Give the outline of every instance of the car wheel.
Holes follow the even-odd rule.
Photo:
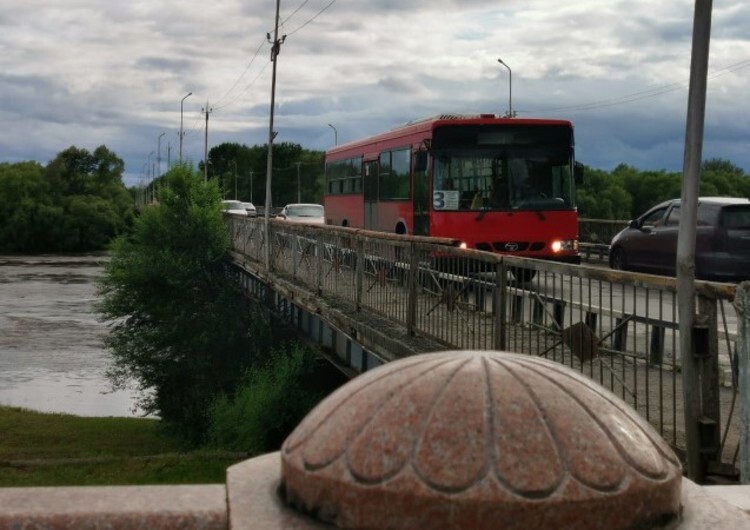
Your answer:
[[[622,248],[617,247],[611,251],[610,256],[610,266],[612,269],[624,271],[627,270],[627,260],[625,252]]]

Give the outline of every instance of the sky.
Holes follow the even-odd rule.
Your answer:
[[[682,170],[695,0],[568,0],[280,0],[279,37],[285,35],[277,61],[274,122],[275,142],[294,142],[307,149],[323,150],[419,119],[444,113],[506,113],[510,105],[518,117],[547,117],[574,121],[577,159],[590,167],[610,170],[623,163],[645,170]],[[2,0],[0,7],[0,162],[37,161],[45,165],[70,145],[91,151],[103,144],[125,161],[125,185],[135,186],[179,159],[179,129],[183,121],[183,159],[198,164],[204,157],[206,137],[209,148],[224,142],[263,146],[268,139],[273,67],[267,33],[273,37],[276,3],[272,0],[216,0],[208,2],[165,0]],[[727,159],[750,173],[750,3],[743,0],[713,0],[703,158]]]

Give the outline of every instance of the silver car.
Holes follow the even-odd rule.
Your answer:
[[[325,224],[325,217],[324,208],[321,204],[303,203],[294,203],[286,205],[278,215],[277,218],[296,223],[315,224]]]
[[[698,200],[695,257],[696,277],[700,279],[735,282],[750,279],[750,198],[702,197]],[[629,226],[620,232],[612,239],[609,254],[610,268],[670,275],[675,275],[677,242],[680,217],[680,199],[674,199],[655,206],[636,219],[630,221]]]
[[[235,215],[247,216],[248,214],[245,208],[241,202],[237,200],[221,200],[222,210],[227,213]]]
[[[255,206],[252,202],[242,202],[242,204],[247,213],[247,216],[252,217],[257,217],[257,210]]]

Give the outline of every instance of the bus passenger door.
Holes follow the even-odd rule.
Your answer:
[[[427,151],[422,151],[414,154],[413,171],[413,234],[421,236],[429,236],[429,213],[430,199],[428,179]]]
[[[378,230],[378,161],[365,161],[364,184],[363,190],[364,194],[364,227],[368,229]]]

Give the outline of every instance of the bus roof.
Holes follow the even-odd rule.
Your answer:
[[[438,127],[448,125],[485,125],[502,124],[525,125],[548,125],[573,126],[569,120],[534,118],[518,118],[500,117],[493,114],[442,114],[423,119],[412,121],[394,128],[388,131],[333,147],[326,151],[326,157],[339,158],[335,155],[341,155],[353,150],[359,150],[364,146],[385,143],[391,143],[396,140],[416,135],[422,135]]]

